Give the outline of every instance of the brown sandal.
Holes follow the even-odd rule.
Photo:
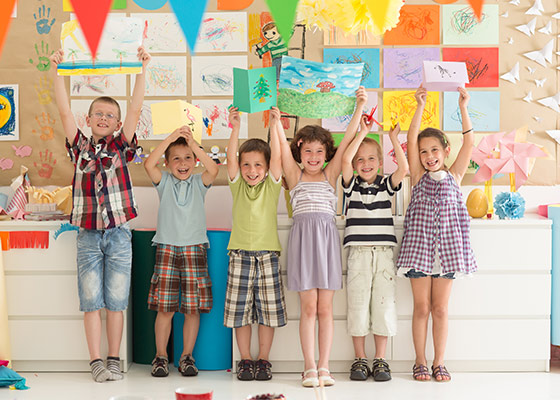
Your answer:
[[[441,382],[446,382],[451,380],[451,377],[448,371],[444,365],[439,365],[435,367],[433,365],[432,368],[432,375],[436,381]],[[448,378],[449,379],[444,379],[444,378]]]
[[[413,367],[413,379],[419,381],[429,381],[431,378],[429,371],[426,365],[421,364],[417,365],[415,364]],[[424,376],[428,376],[428,379],[419,379]]]

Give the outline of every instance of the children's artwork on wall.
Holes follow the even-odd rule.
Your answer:
[[[147,68],[146,75],[146,85],[145,96],[186,96],[187,92],[186,61],[186,57],[182,56],[160,56],[158,57],[153,57]],[[135,75],[131,75],[131,95],[135,84]]]
[[[347,114],[349,115],[340,116],[333,118],[328,118],[322,119],[322,127],[332,132],[345,132],[348,125],[351,119],[352,114]],[[378,106],[378,96],[377,92],[373,91],[367,91],[368,99],[365,107],[364,108],[364,113],[369,115],[372,109]],[[378,108],[374,111],[373,118],[379,122],[379,117],[380,109]],[[377,124],[373,123],[371,127],[371,131],[378,131],[379,127]]]
[[[333,133],[332,135],[334,140],[335,146],[339,146],[344,136],[344,133]],[[376,133],[370,133],[365,136],[376,141],[381,144],[381,141],[380,134]]]
[[[126,9],[127,5],[127,0],[113,0],[111,7],[111,9],[116,10],[122,10]],[[73,12],[74,10],[71,4],[70,0],[62,0],[63,6],[63,11],[68,12]],[[141,1],[139,0],[135,0],[135,2]]]
[[[497,45],[499,42],[499,25],[498,4],[486,4],[483,9],[483,14],[479,23],[472,9],[467,5],[444,5],[442,12],[443,45]]]
[[[247,70],[236,68],[233,69],[234,77],[234,96],[233,105],[243,112],[252,113],[268,110],[277,103],[276,76],[276,69],[273,67],[251,69]]]
[[[74,115],[77,127],[87,136],[90,137],[91,135],[91,129],[87,125],[86,118],[88,114],[88,111],[92,101],[91,99],[87,100],[80,99],[76,100],[71,100],[71,109]],[[121,110],[121,120],[123,120],[126,115],[127,107],[127,102],[124,100],[117,100]]]
[[[384,134],[383,137],[382,149],[383,151],[383,174],[391,174],[395,172],[398,166],[396,158],[394,149],[388,134]],[[406,156],[407,154],[407,134],[398,134],[397,138]]]
[[[392,124],[399,123],[402,130],[408,130],[414,113],[418,104],[414,96],[415,91],[385,91],[383,94],[383,120],[384,130],[389,130]],[[426,100],[426,105],[422,116],[421,129],[429,127],[440,129],[439,106],[439,92],[428,92]]]
[[[64,51],[64,61],[58,65],[58,75],[99,75],[122,74],[133,74],[140,73],[142,69],[142,64],[137,57],[137,49],[141,45],[144,28],[143,22],[137,18],[109,16],[100,39],[94,63],[86,40],[77,20],[71,20],[62,24],[61,35],[62,47]]]
[[[324,63],[351,64],[360,63],[364,65],[360,84],[367,88],[380,88],[380,49],[367,49],[361,48],[347,49],[329,48],[323,50],[323,59]]]
[[[325,46],[377,46],[381,45],[381,36],[375,36],[365,31],[361,31],[354,34],[344,32],[343,30],[331,25],[322,32],[324,32],[323,40]]]
[[[191,60],[192,80],[192,96],[233,96],[233,67],[247,69],[247,56],[193,56]]]
[[[440,21],[439,17],[440,11],[438,5],[405,5],[401,8],[398,26],[384,33],[383,41],[385,45],[436,45],[440,44]]]
[[[132,13],[131,17],[139,18],[147,23],[147,28],[143,43],[144,47],[150,54],[159,53],[186,53],[186,42],[184,36],[174,13]]]
[[[19,86],[15,83],[10,85],[0,85],[0,141],[14,141],[19,140]]]
[[[447,138],[449,142],[450,150],[450,154],[445,160],[445,165],[449,168],[454,163],[461,148],[463,141],[463,135],[460,133],[446,133]],[[468,168],[466,174],[474,174],[477,170],[478,166],[475,162],[471,160]],[[479,142],[487,135],[479,134],[474,134],[474,146],[478,146]]]
[[[198,39],[195,48],[195,53],[206,52],[247,52],[247,13],[243,12],[229,12],[225,13],[215,12],[208,12],[203,17],[202,24],[200,28]]]
[[[494,91],[473,91],[469,93],[471,97],[468,106],[469,115],[475,132],[495,132],[500,130],[500,92]],[[444,92],[443,125],[444,131],[453,131],[462,132],[462,123],[461,116],[458,104],[458,92]]]
[[[492,48],[442,48],[442,57],[443,61],[456,61],[465,62],[467,69],[469,80],[465,87],[495,87],[499,86],[499,66],[498,62],[499,56],[499,49],[496,47]]]
[[[419,47],[415,48],[385,48],[383,60],[384,88],[418,88],[422,80],[422,64],[424,60],[436,61],[440,61],[440,52],[439,48],[428,48]]]
[[[285,56],[282,59],[282,67],[279,80],[278,101],[278,106],[280,110],[289,114],[310,118],[328,118],[350,114],[355,110],[355,92],[359,87],[362,76],[363,64],[335,64],[321,63]]]
[[[126,96],[126,75],[89,75],[87,76],[70,76],[70,94],[73,96],[122,96]]]
[[[203,127],[202,140],[209,139],[229,139],[231,132],[231,127],[228,120],[228,109],[232,103],[232,99],[226,100],[194,100],[191,102],[202,110]],[[239,139],[248,139],[248,114],[244,113],[241,113],[241,125],[239,135]]]
[[[169,135],[154,135],[153,132],[152,116],[151,111],[151,104],[155,103],[158,101],[145,100],[143,103],[138,123],[136,129],[136,133],[138,140],[161,140],[165,139]]]
[[[468,83],[468,76],[466,66],[464,62],[425,61],[423,63],[423,77],[422,86],[429,91],[456,91],[458,87],[464,88],[466,83]]]
[[[182,100],[173,100],[171,101],[159,102],[151,104],[151,111],[153,131],[153,135],[159,135],[170,134],[177,129],[183,126],[189,126],[191,130],[194,140],[201,144],[203,126],[202,119],[202,113],[201,109]]]

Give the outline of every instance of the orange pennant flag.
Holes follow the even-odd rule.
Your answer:
[[[474,12],[475,16],[480,23],[482,16],[482,11],[484,3],[484,0],[468,0],[469,3]]]
[[[16,0],[2,0],[0,3],[0,55],[2,50],[3,45],[9,26],[11,22],[11,15],[13,11]]]
[[[86,40],[92,56],[92,60],[94,62],[100,38],[113,0],[98,0],[94,1],[88,0],[70,0],[83,33]]]

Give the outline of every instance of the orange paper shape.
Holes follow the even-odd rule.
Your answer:
[[[248,7],[252,4],[254,0],[217,0],[217,9],[220,10],[240,10],[244,9]]]
[[[101,35],[113,0],[98,0],[94,1],[88,0],[70,0],[83,33],[86,40],[92,56],[92,60],[94,61]]]
[[[2,251],[6,251],[10,249],[10,241],[9,243],[10,232],[8,231],[2,231],[4,232],[0,232],[0,239]],[[0,256],[1,258],[1,254]]]
[[[13,11],[16,0],[2,0],[0,3],[0,55],[2,50],[3,45],[9,26],[11,22],[11,15]]]
[[[470,5],[473,10],[476,17],[479,22],[481,21],[483,5],[484,5],[484,0],[468,0],[468,1]]]
[[[435,45],[440,44],[440,6],[436,5],[405,5],[400,10],[399,22],[397,26],[386,32],[383,40],[385,45]]]

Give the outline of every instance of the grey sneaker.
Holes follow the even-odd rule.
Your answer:
[[[198,374],[198,370],[196,366],[195,365],[195,361],[191,354],[187,354],[187,355],[182,356],[179,362],[179,366],[178,369],[180,373],[184,376],[195,376]]]
[[[169,374],[169,370],[168,361],[167,357],[163,356],[156,356],[152,362],[151,376],[156,377],[167,377]]]

